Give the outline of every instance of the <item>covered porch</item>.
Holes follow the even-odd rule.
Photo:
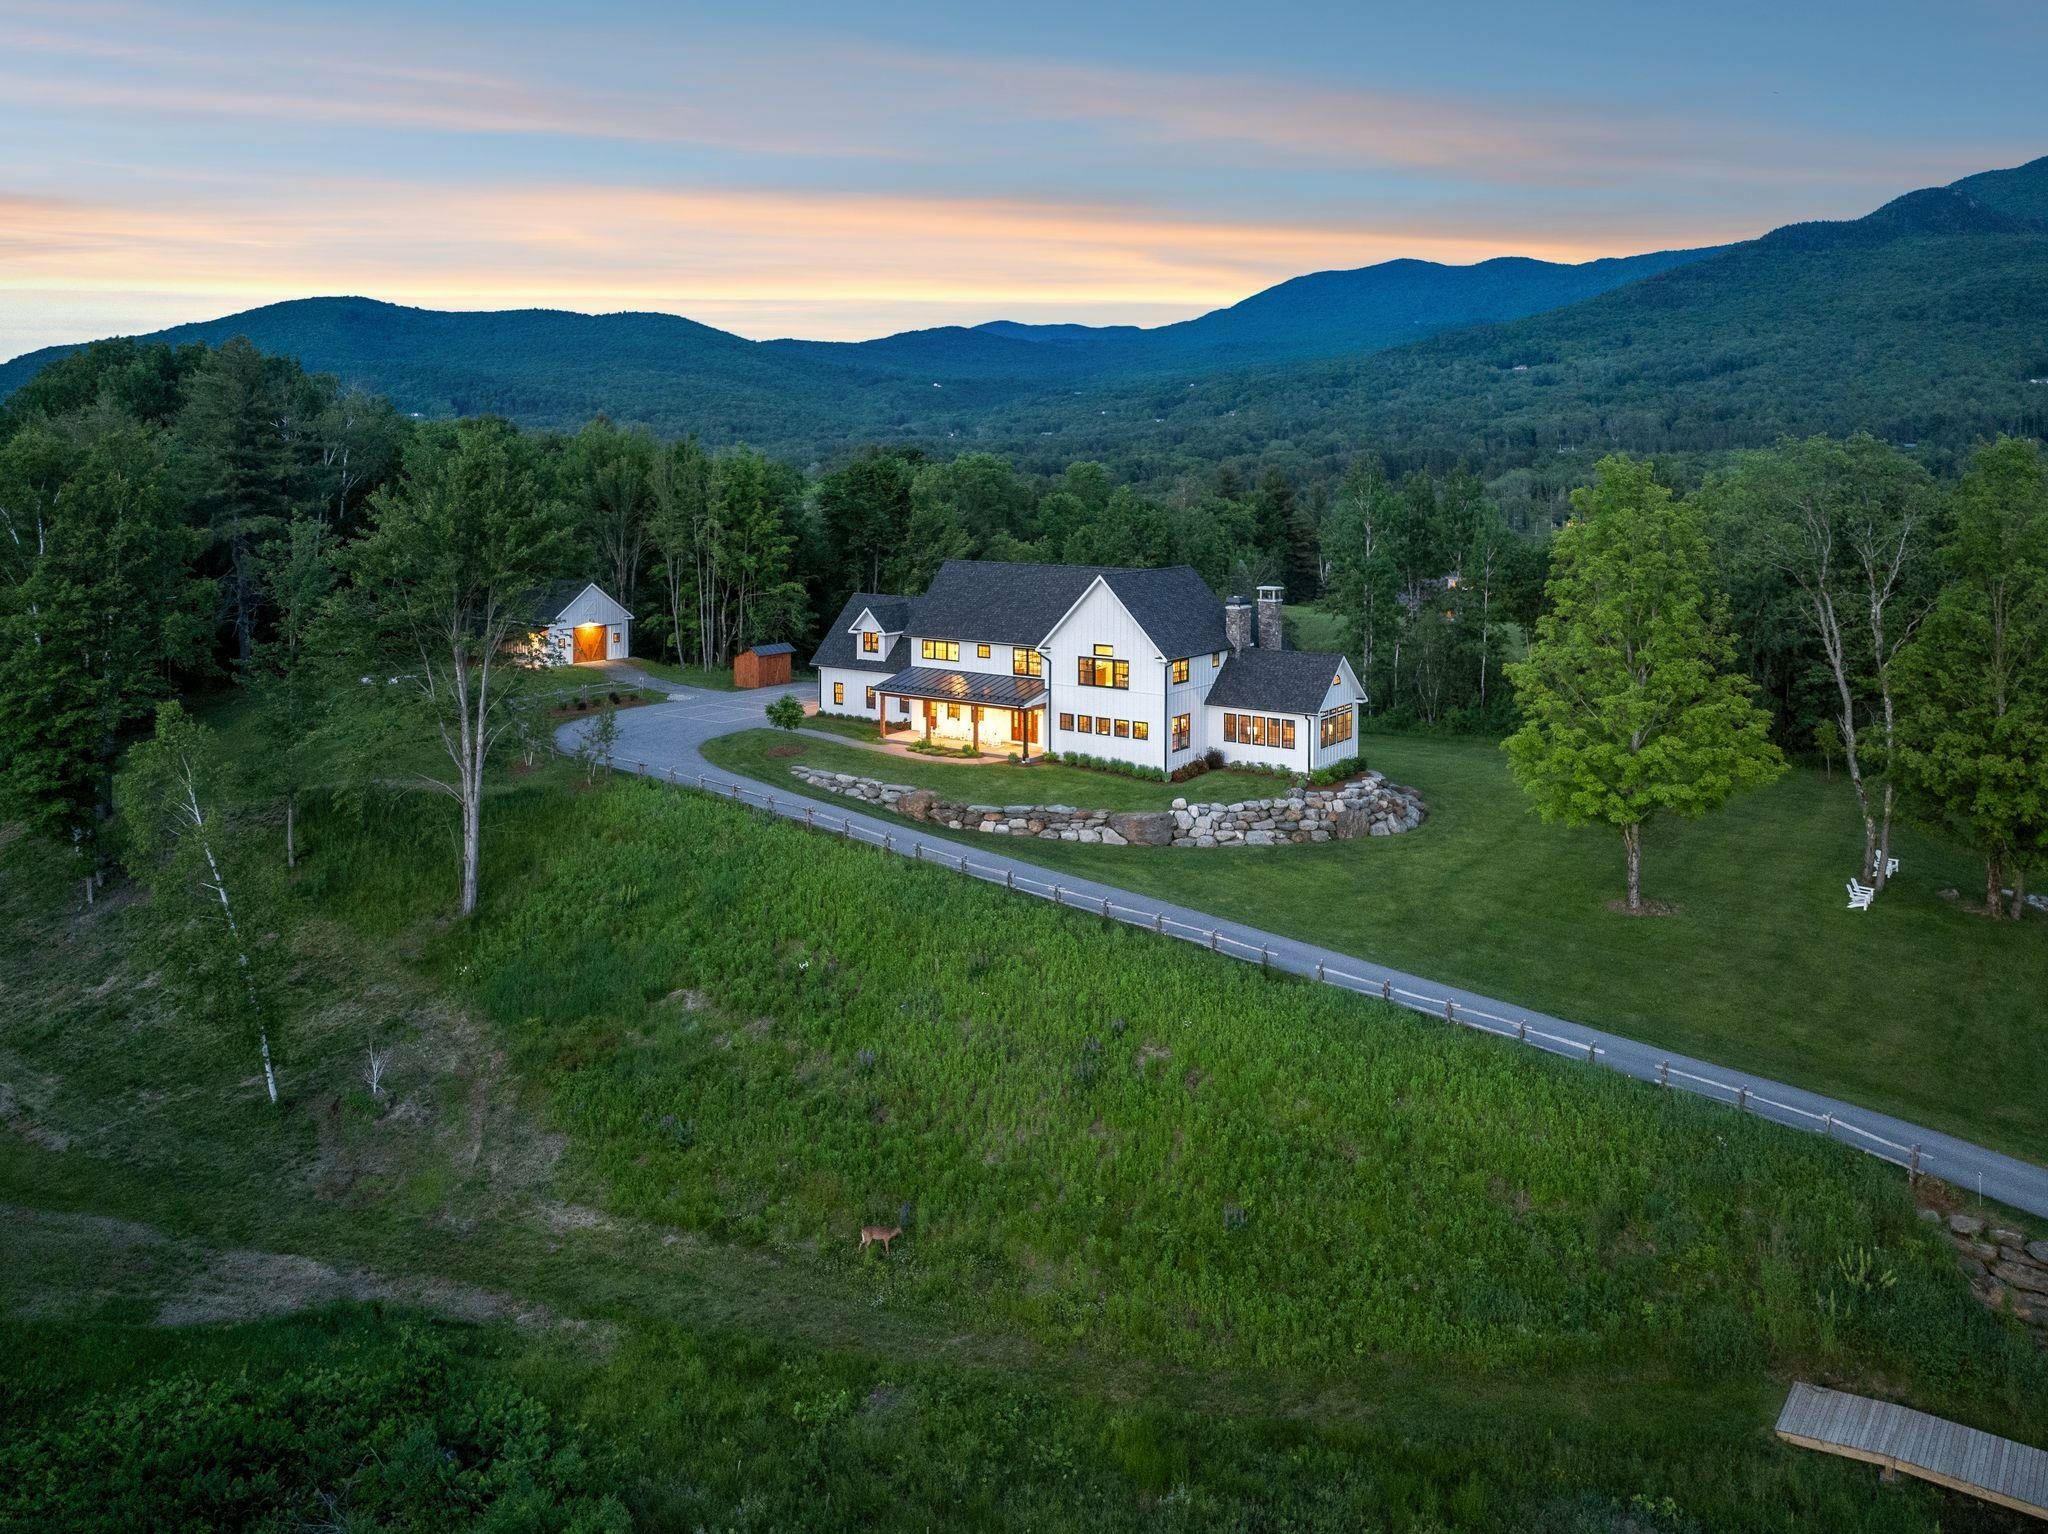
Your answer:
[[[1046,733],[1047,692],[1041,678],[917,667],[901,671],[875,687],[885,734],[900,730],[938,745],[981,752],[1014,753],[1024,761],[1041,749]],[[890,699],[901,700],[910,717],[900,724],[890,719]]]

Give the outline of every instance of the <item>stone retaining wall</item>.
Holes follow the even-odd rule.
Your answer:
[[[1376,771],[1332,787],[1297,788],[1273,797],[1230,803],[1202,803],[1176,797],[1170,810],[1117,812],[1055,804],[963,804],[940,798],[935,791],[796,765],[790,773],[809,786],[950,829],[1100,844],[1199,847],[1319,842],[1395,834],[1420,824],[1427,812],[1416,791],[1386,782]]]
[[[1965,1213],[1952,1213],[1944,1219],[1938,1210],[1921,1210],[1922,1219],[1943,1222],[1957,1251],[1957,1259],[1978,1297],[1991,1308],[2011,1313],[2035,1330],[2037,1340],[2048,1349],[2048,1240],[2028,1240],[2022,1233]]]

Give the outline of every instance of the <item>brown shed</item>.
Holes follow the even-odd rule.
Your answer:
[[[733,664],[734,685],[739,688],[756,688],[790,682],[793,646],[785,642],[752,647],[737,654]]]

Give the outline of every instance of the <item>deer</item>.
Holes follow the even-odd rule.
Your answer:
[[[869,1225],[862,1228],[859,1239],[859,1247],[863,1251],[874,1243],[879,1242],[887,1255],[890,1250],[890,1243],[902,1234],[902,1226],[890,1227],[882,1227],[878,1225]]]

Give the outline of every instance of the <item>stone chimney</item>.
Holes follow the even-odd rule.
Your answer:
[[[1224,620],[1227,639],[1233,652],[1251,647],[1253,643],[1252,622],[1252,609],[1241,595],[1231,595],[1224,606]]]
[[[1284,648],[1284,636],[1282,616],[1283,588],[1278,584],[1259,586],[1257,600],[1257,644],[1259,648],[1277,651]]]

